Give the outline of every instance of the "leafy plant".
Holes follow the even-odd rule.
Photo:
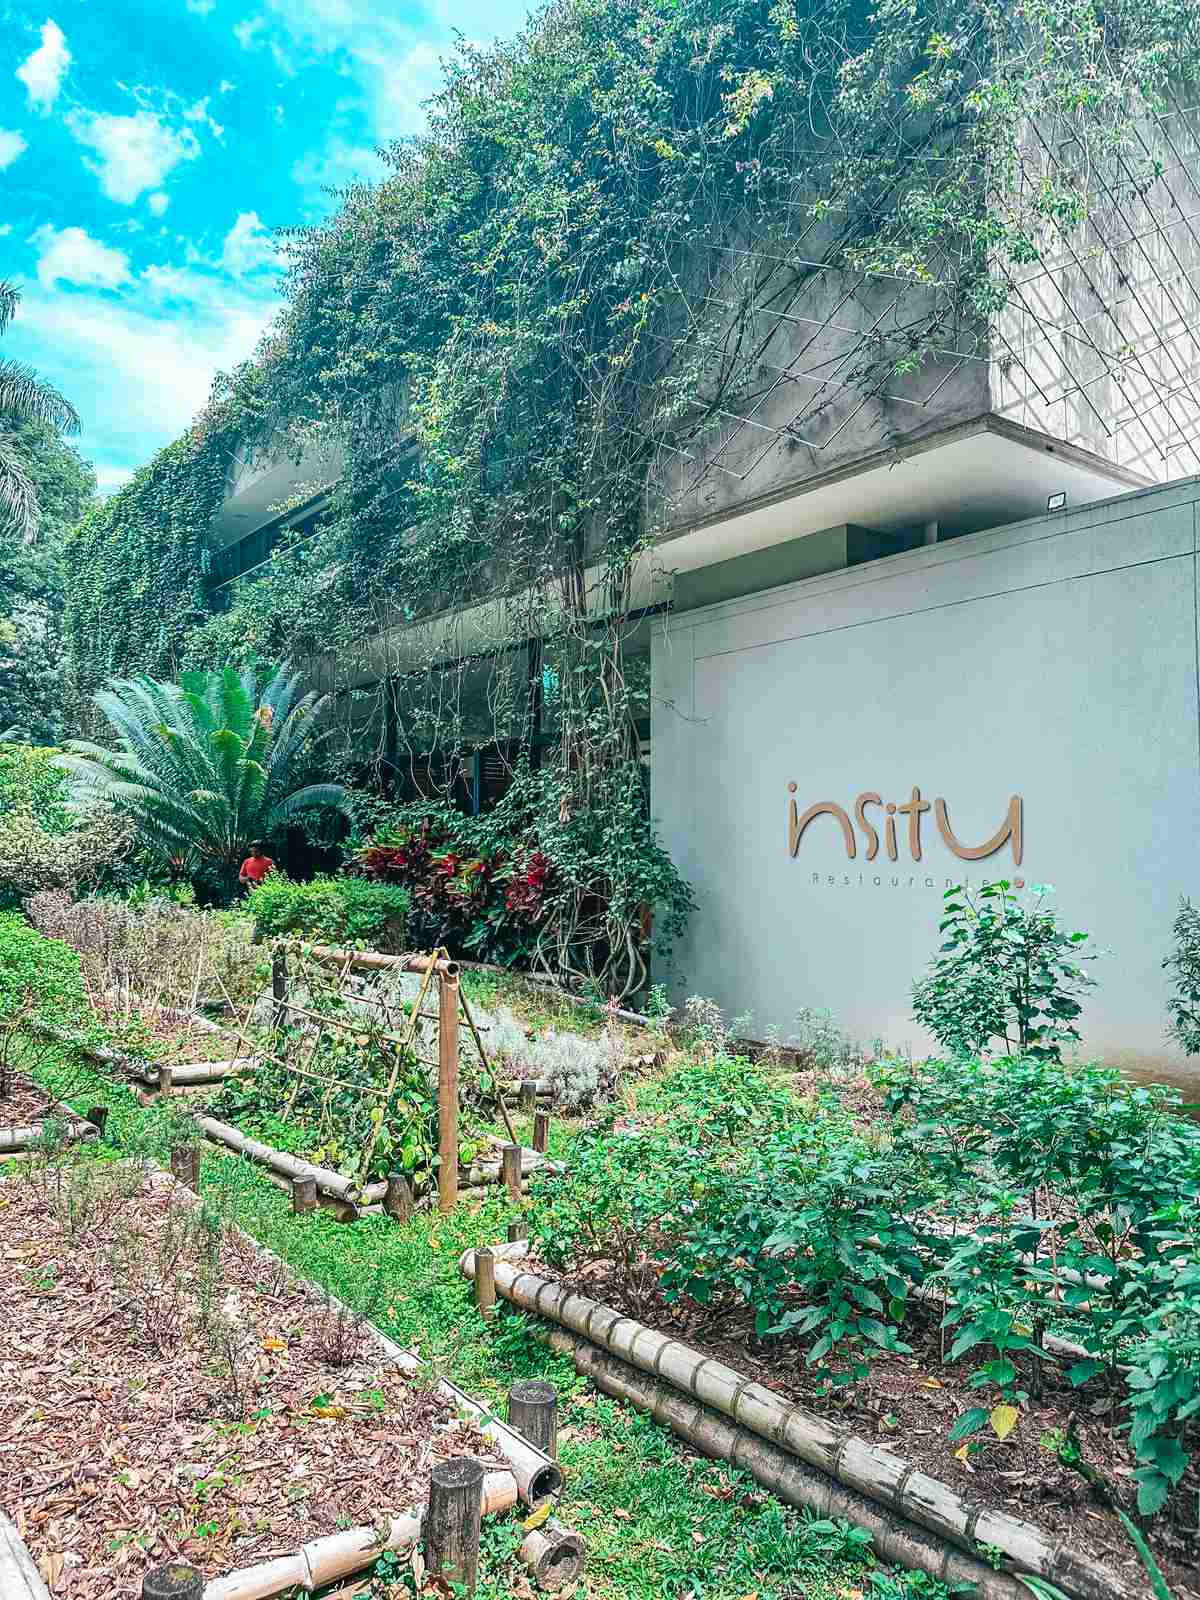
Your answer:
[[[1173,926],[1174,949],[1161,963],[1171,982],[1171,990],[1168,1002],[1169,1019],[1168,1036],[1189,1055],[1200,1054],[1200,914],[1187,897],[1182,897]]]
[[[337,784],[300,783],[301,770],[311,763],[324,736],[313,730],[325,702],[313,693],[301,695],[297,678],[280,668],[261,682],[254,668],[240,674],[228,668],[218,672],[185,674],[177,686],[150,679],[114,680],[95,699],[121,741],[115,752],[85,741],[71,741],[61,759],[79,796],[103,799],[133,818],[142,841],[180,872],[212,876],[218,889],[231,894],[240,863],[256,840],[271,838],[296,817],[310,810],[343,807],[345,791]]]
[[[24,363],[0,357],[0,415],[6,422],[0,434],[0,527],[8,534],[29,538],[36,533],[39,516],[38,494],[10,430],[13,424],[42,423],[62,432],[77,432],[81,422],[72,404]],[[21,293],[14,283],[0,279],[0,335],[4,332],[16,313]]]
[[[320,876],[303,883],[295,882],[278,870],[250,891],[245,905],[261,933],[270,937],[292,935],[323,942],[361,944],[380,950],[400,951],[404,948],[410,894],[399,885],[346,875]]]
[[[1025,899],[1004,879],[972,891],[961,885],[946,891],[940,930],[944,938],[928,975],[913,986],[914,1014],[946,1050],[961,1056],[983,1055],[998,1043],[1003,1054],[1059,1061],[1064,1047],[1081,1039],[1075,1023],[1083,1008],[1078,997],[1096,984],[1081,964],[1097,957],[1083,951],[1089,935],[1060,929],[1056,913],[1046,906],[1048,887],[1037,888]]]

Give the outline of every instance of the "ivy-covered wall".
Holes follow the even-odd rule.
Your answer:
[[[68,576],[64,629],[68,655],[68,699],[74,713],[86,727],[90,698],[108,676],[143,672],[170,677],[180,665],[187,634],[208,615],[203,592],[210,522],[224,495],[229,452],[219,437],[202,440],[190,434],[166,447],[119,492],[93,509],[68,536],[63,553]]]

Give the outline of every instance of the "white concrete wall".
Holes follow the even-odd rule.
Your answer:
[[[910,1018],[910,986],[931,959],[945,882],[1010,876],[1054,884],[1065,917],[1116,952],[1094,969],[1102,984],[1085,1007],[1088,1050],[1130,1064],[1172,1061],[1164,1035],[1165,980],[1160,968],[1180,892],[1200,898],[1200,707],[1197,686],[1197,532],[1200,480],[1004,527],[666,620],[653,642],[653,812],[664,842],[697,892],[699,906],[673,975],[676,994],[714,995],[730,1014],[751,1010],[754,1036],[789,1024],[800,1006],[829,1007],[856,1036],[921,1049],[928,1044]],[[831,799],[850,812],[864,790],[902,804],[916,783],[928,801],[943,797],[958,839],[975,846],[997,830],[1013,793],[1024,800],[1024,861],[1016,868],[1008,845],[987,861],[963,862],[951,855],[929,812],[922,825],[923,860],[913,863],[902,827],[897,861],[865,859],[861,834],[850,862],[836,820],[818,816],[790,855],[786,815],[791,781],[799,807]]]

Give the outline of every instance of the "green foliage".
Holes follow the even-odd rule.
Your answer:
[[[204,583],[211,518],[224,496],[229,450],[222,437],[191,434],[165,448],[122,489],[93,508],[74,528],[63,544],[67,599],[62,626],[68,654],[68,697],[75,718],[85,727],[90,723],[92,698],[110,676],[132,672],[171,676],[181,667],[184,637],[206,614]]]
[[[36,493],[39,511],[35,538],[24,540],[11,538],[0,541],[0,730],[15,730],[21,737],[45,744],[57,743],[64,731],[64,678],[61,624],[64,601],[61,550],[65,535],[91,502],[95,491],[95,474],[53,429],[44,424],[27,423],[12,430],[7,442]]]
[[[294,882],[278,870],[250,891],[245,905],[261,932],[270,937],[292,935],[327,943],[362,944],[375,949],[398,951],[404,948],[409,897],[406,890],[396,885],[349,876],[319,877],[303,883]]]
[[[1200,1054],[1200,914],[1186,897],[1181,897],[1180,904],[1173,926],[1174,948],[1161,965],[1170,978],[1171,990],[1168,1002],[1169,1023],[1168,1036],[1189,1055]]]
[[[642,927],[643,908],[655,911],[658,947],[664,953],[683,930],[692,904],[691,893],[655,837],[645,811],[640,776],[631,770],[586,808],[575,813],[557,770],[538,772],[522,769],[497,807],[479,818],[467,818],[445,805],[416,804],[398,809],[356,856],[356,870],[380,880],[405,884],[411,891],[414,938],[423,947],[442,945],[477,959],[524,963],[622,995],[641,987],[647,976],[647,953]]]
[[[110,807],[99,804],[80,816],[69,831],[57,833],[44,825],[38,813],[28,808],[15,808],[0,816],[0,902],[11,905],[44,889],[66,889],[74,893],[97,887],[130,852],[132,837],[131,823]]]
[[[1055,911],[1046,907],[1047,887],[1037,887],[1024,899],[1004,879],[972,891],[961,885],[946,891],[940,930],[944,938],[928,975],[913,986],[914,1014],[946,1050],[969,1057],[998,1046],[1002,1053],[1058,1061],[1065,1046],[1081,1039],[1075,1023],[1083,1008],[1077,997],[1096,985],[1080,963],[1097,958],[1082,949],[1089,935],[1060,929]]]
[[[48,832],[63,833],[69,829],[71,820],[68,808],[67,779],[57,762],[60,751],[54,747],[41,747],[14,742],[0,744],[0,815],[16,810],[33,811]]]
[[[45,938],[15,913],[0,911],[0,1017],[10,1017],[25,1010],[30,1004],[42,1022],[66,1026],[90,1021],[78,955],[61,941]]]
[[[946,1297],[947,1360],[970,1362],[969,1386],[981,1392],[954,1424],[954,1438],[1007,1433],[1056,1361],[1042,1339],[1049,1322],[1088,1353],[1067,1374],[1080,1387],[1096,1383],[1123,1391],[1122,1421],[1135,1454],[1139,1507],[1146,1515],[1163,1508],[1188,1467],[1200,1403],[1200,1225],[1193,1200],[1200,1186],[1200,1128],[1181,1119],[1170,1091],[1127,1086],[1113,1068],[1068,1067],[1043,1059],[886,1061],[872,1069],[894,1120],[887,1140],[857,1128],[828,1091],[814,1105],[792,1101],[765,1069],[719,1056],[673,1074],[647,1108],[653,1120],[585,1136],[566,1176],[539,1181],[534,1230],[538,1252],[557,1267],[601,1264],[634,1313],[681,1294],[717,1312],[739,1307],[752,1313],[758,1337],[795,1339],[835,1387],[866,1375],[874,1350],[904,1350],[914,1286],[935,1285]]]
[[[0,532],[9,537],[29,539],[36,535],[40,514],[37,478],[29,469],[29,462],[14,429],[43,428],[59,433],[79,431],[79,418],[70,402],[24,363],[0,357]],[[14,283],[0,279],[0,335],[16,314],[21,294]]]
[[[325,702],[314,694],[300,695],[297,678],[281,667],[261,681],[253,668],[240,673],[228,668],[219,672],[185,674],[178,686],[146,678],[114,681],[95,698],[120,741],[116,752],[87,741],[71,741],[62,760],[77,795],[103,799],[133,818],[142,844],[181,871],[203,877],[228,894],[252,843],[276,836],[296,817],[314,809],[341,809],[345,794],[339,785],[301,782],[302,771],[313,764],[325,736],[313,730]]]

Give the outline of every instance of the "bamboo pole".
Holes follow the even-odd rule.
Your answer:
[[[515,1144],[505,1145],[503,1150],[501,1171],[504,1184],[511,1199],[519,1202],[522,1192],[522,1182],[523,1164],[521,1147]]]
[[[145,1572],[142,1581],[141,1594],[142,1600],[202,1600],[204,1585],[203,1575],[196,1567],[180,1562],[172,1562]]]
[[[533,1148],[536,1153],[545,1154],[548,1148],[549,1128],[549,1114],[543,1111],[537,1111],[534,1116],[533,1139]]]
[[[476,1307],[484,1318],[495,1316],[496,1306],[496,1297],[494,1277],[494,1257],[491,1249],[481,1248],[475,1254],[476,1269],[474,1281]],[[512,1416],[512,1408],[510,1401],[509,1420],[520,1431],[524,1432]],[[543,1448],[541,1440],[532,1440]],[[525,1436],[532,1438],[526,1431]]]
[[[210,1116],[197,1114],[196,1123],[209,1139],[266,1166],[286,1179],[312,1178],[320,1190],[352,1205],[357,1202],[358,1193],[352,1180],[299,1158],[277,1150]]]
[[[369,1567],[386,1551],[400,1552],[416,1548],[421,1539],[427,1506],[418,1505],[402,1516],[384,1516],[377,1525],[357,1527],[309,1541],[294,1553],[211,1580],[204,1589],[203,1600],[268,1600],[294,1587],[309,1592]],[[514,1475],[504,1470],[485,1473],[481,1490],[481,1515],[493,1516],[512,1510],[518,1499]]]
[[[0,1128],[0,1154],[19,1154],[35,1144],[44,1136],[45,1124],[40,1122],[28,1125],[18,1125]],[[91,1141],[97,1137],[97,1129],[89,1123],[71,1121],[66,1124],[65,1137],[69,1142]]]
[[[519,1432],[551,1457],[556,1457],[557,1414],[558,1392],[554,1385],[546,1380],[528,1379],[516,1381],[510,1388],[508,1402],[508,1422]],[[476,1286],[478,1291],[480,1266],[483,1256],[483,1251],[476,1251]],[[493,1306],[495,1301],[494,1256],[492,1262],[491,1289]]]
[[[439,1038],[438,1105],[439,1165],[438,1175],[439,1209],[444,1214],[453,1211],[458,1201],[459,1091],[458,1078],[459,1066],[458,1041],[459,986],[457,975],[442,973],[439,979]]]
[[[303,953],[322,964],[344,966],[353,969],[373,971],[396,970],[420,975],[426,972],[432,958],[434,971],[440,976],[458,977],[459,965],[446,957],[431,957],[423,954],[393,955],[367,951],[349,951],[321,945],[306,946]]]
[[[582,1537],[552,1516],[543,1526],[528,1533],[518,1552],[520,1559],[529,1569],[534,1582],[547,1593],[556,1593],[575,1584],[582,1578],[587,1548]]]
[[[1124,1600],[1126,1591],[1118,1576],[1024,1520],[975,1505],[892,1452],[862,1439],[779,1397],[764,1386],[613,1309],[512,1264],[526,1249],[519,1243],[494,1250],[496,1291],[513,1303],[558,1325],[570,1338],[555,1345],[572,1353],[578,1367],[610,1393],[619,1391],[651,1411],[704,1452],[739,1461],[760,1480],[792,1484],[796,1504],[813,1505],[819,1515],[851,1515],[846,1510],[827,1511],[833,1489],[859,1506],[855,1519],[904,1549],[904,1540],[886,1524],[891,1515],[970,1554],[985,1544],[1002,1551],[1010,1564],[1059,1585],[1074,1600]],[[1013,1600],[1024,1592],[1007,1577],[991,1594]],[[459,1263],[465,1277],[474,1275],[474,1253],[468,1250]]]

